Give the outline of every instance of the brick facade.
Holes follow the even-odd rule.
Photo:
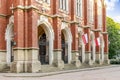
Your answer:
[[[50,0],[50,3],[45,2],[42,0],[0,0],[0,63],[1,61],[0,66],[1,71],[3,69],[7,66],[11,65],[10,67],[12,72],[37,72],[41,69],[41,65],[43,65],[40,59],[38,59],[38,55],[41,56],[40,46],[39,43],[42,35],[45,34],[46,39],[46,43],[45,53],[44,57],[46,61],[46,63],[48,59],[48,64],[53,65],[54,65],[60,68],[64,68],[64,64],[75,64],[76,67],[79,67],[81,63],[86,63],[92,65],[94,64],[92,63],[100,63],[102,64],[108,62],[108,36],[106,28],[106,5],[104,4],[104,0],[100,0],[102,8],[101,10],[102,12],[102,28],[100,29],[98,25],[98,5],[97,0],[93,0],[93,22],[89,23],[88,19],[89,19],[91,15],[89,13],[88,9],[89,0],[82,0],[82,16],[80,17],[76,15],[76,1],[78,0],[68,0],[68,11],[65,11],[59,8],[60,5],[59,0]],[[91,33],[92,32],[94,36],[93,40],[99,37],[102,40],[101,45],[97,46],[93,46],[95,47],[95,60],[94,62],[91,58],[93,51],[91,50],[92,46],[91,45],[96,42],[94,42],[94,40],[92,44]],[[88,38],[88,42],[85,46],[82,39],[83,34],[86,34],[87,32]],[[105,55],[102,57],[104,57],[103,62],[101,59],[99,54],[102,54],[101,48],[102,48]],[[13,56],[13,61],[11,61],[11,57],[9,56]],[[79,58],[81,54],[82,62]],[[11,36],[10,39],[6,37]],[[81,51],[79,50],[85,50],[80,53]],[[103,45],[102,44],[103,41]]]

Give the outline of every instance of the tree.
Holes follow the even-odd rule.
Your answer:
[[[107,27],[109,39],[110,42],[109,47],[109,56],[110,60],[112,58],[114,58],[114,56],[120,55],[120,23],[118,23],[114,22],[114,20],[108,17],[107,18]]]

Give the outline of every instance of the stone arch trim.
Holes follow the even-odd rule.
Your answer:
[[[104,39],[102,34],[100,34],[100,51],[102,63],[104,60]]]
[[[100,34],[100,39],[101,43],[100,41],[101,47],[104,47],[104,39],[102,34]]]
[[[95,35],[93,31],[90,32],[91,42],[91,46],[92,48],[91,53],[93,58],[93,62],[95,62],[96,55],[95,51],[96,53],[96,49],[95,40]]]
[[[53,44],[54,36],[54,32],[52,26],[48,21],[43,19],[39,19],[38,22],[38,26],[37,24],[38,28],[40,25],[45,25],[42,27],[45,31],[46,35],[48,42],[49,40],[49,45],[50,45],[48,50],[49,54],[49,63],[50,65],[53,64]]]
[[[68,24],[64,22],[62,22],[61,29],[62,30],[65,37],[65,41],[67,42],[69,47],[68,48],[68,63],[70,64],[72,60],[71,45],[72,45],[72,36],[71,31]]]
[[[10,64],[11,62],[11,54],[12,56],[11,50],[12,46],[11,48],[11,40],[12,40],[14,36],[14,32],[11,30],[13,30],[14,22],[14,16],[12,16],[9,18],[9,22],[7,26],[5,34],[6,46],[7,51],[6,56],[6,60],[7,64]]]
[[[41,27],[45,30],[45,34],[46,33],[48,38],[50,39],[50,37],[53,41],[54,39],[54,32],[51,24],[50,23],[43,20],[41,20],[39,21],[37,26],[44,25],[44,27]],[[49,35],[49,33],[50,33],[50,34]]]
[[[12,16],[9,18],[9,22],[6,29],[5,36],[5,40],[7,40],[9,36],[7,35],[9,35],[11,30],[14,25],[14,16]]]
[[[65,36],[65,40],[71,42],[72,42],[72,35],[70,29],[66,27],[67,28],[62,29],[63,33]]]
[[[82,39],[82,36],[84,33],[83,29],[79,27],[78,29],[79,39],[79,43],[81,44],[82,50],[82,54],[81,52],[82,56],[82,63],[86,62],[85,61],[85,45]]]

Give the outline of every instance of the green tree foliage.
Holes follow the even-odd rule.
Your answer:
[[[108,17],[107,18],[107,27],[109,38],[110,43],[109,46],[109,58],[111,59],[115,57],[116,56],[120,56],[120,23],[118,23],[114,22],[114,20]]]

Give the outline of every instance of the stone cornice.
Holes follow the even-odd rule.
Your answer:
[[[71,24],[79,24],[79,22],[75,21],[70,21]]]
[[[52,16],[41,12],[37,10],[36,12],[40,15],[42,15],[52,18]]]
[[[52,14],[52,18],[58,17],[59,18],[65,18],[63,17],[62,16],[58,14],[54,14],[53,16]]]
[[[108,32],[100,32],[103,34],[108,34]]]
[[[43,15],[49,17],[53,17],[53,16],[40,12],[38,8],[36,6],[32,5],[26,6],[19,5],[16,7],[11,8],[11,10],[21,9],[22,10],[27,10],[31,9],[35,10],[38,14]]]
[[[1,14],[0,13],[0,17],[5,18],[9,15]]]
[[[10,8],[12,10],[20,9],[23,10],[29,10],[30,9],[39,10],[36,6],[32,5],[26,6],[18,5],[18,6]]]
[[[85,53],[91,53],[91,51],[85,51]]]
[[[55,52],[60,51],[62,51],[62,49],[54,49],[53,51]]]
[[[64,22],[71,24],[79,24],[79,22],[75,21],[68,21],[64,19],[64,17],[58,14],[53,15],[50,17],[54,18],[57,17],[63,20],[61,21]]]
[[[96,54],[100,54],[99,50],[98,52],[97,50]]]
[[[81,28],[91,28],[91,26],[84,26]]]
[[[15,50],[37,50],[40,49],[35,47],[23,48],[19,47],[17,48],[12,48]]]
[[[6,50],[0,50],[0,52],[6,52]]]
[[[61,21],[69,24],[70,22],[65,20]]]
[[[78,50],[72,50],[72,53],[78,53]]]
[[[101,30],[99,29],[92,29],[92,31],[97,32],[101,32]]]

